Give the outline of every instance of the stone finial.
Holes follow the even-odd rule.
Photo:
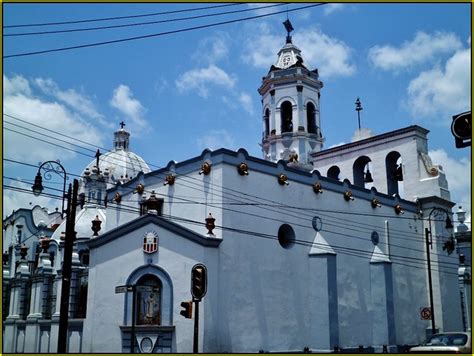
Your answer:
[[[101,225],[102,221],[99,218],[97,214],[95,219],[91,221],[92,223],[91,229],[94,233],[93,236],[98,236],[98,233],[101,229]]]
[[[40,245],[43,251],[41,252],[46,253],[47,253],[48,248],[51,241],[51,239],[45,237],[40,240]]]
[[[215,227],[215,217],[214,219],[210,212],[208,216],[205,220],[206,222],[206,227],[208,230],[208,234],[211,235],[215,235],[213,234],[213,230]]]
[[[28,253],[28,249],[30,249],[24,244],[22,244],[20,248],[20,255],[22,260],[25,260]]]

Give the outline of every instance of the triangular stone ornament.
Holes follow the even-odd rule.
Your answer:
[[[309,253],[310,256],[319,255],[336,255],[335,251],[333,249],[327,242],[320,232],[317,232],[310,250]]]
[[[149,334],[137,334],[136,337],[137,342],[141,353],[152,353],[156,343],[158,336],[159,335]]]
[[[376,245],[375,244],[374,248],[370,262],[371,263],[391,263],[391,261],[387,255]]]

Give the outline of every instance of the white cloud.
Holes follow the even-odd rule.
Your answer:
[[[59,132],[87,142],[102,145],[102,139],[100,131],[94,123],[89,123],[82,115],[81,111],[54,101],[48,101],[41,98],[33,92],[30,81],[22,76],[15,76],[11,78],[3,76],[4,92],[3,108],[5,113],[41,127]],[[8,117],[4,117],[4,157],[30,163],[42,161],[59,159],[63,162],[76,156],[76,153],[61,147],[53,146],[11,131],[13,130],[54,142],[66,147],[72,147],[66,143],[54,141],[58,135],[38,128]],[[8,123],[9,122],[21,125],[31,130],[19,128]],[[52,139],[46,136],[53,136]]]
[[[318,29],[314,28],[312,29],[302,29],[293,36],[293,43],[297,46],[302,49],[302,53],[306,66],[311,69],[317,67],[322,77],[327,78],[333,76],[349,76],[355,73],[356,67],[350,61],[352,49],[341,40],[328,36]],[[256,67],[268,69],[276,60],[276,54],[284,44],[284,40],[281,34],[276,35],[271,33],[269,27],[265,24],[261,24],[259,30],[254,32],[259,33],[258,36],[250,38],[246,41],[245,47],[242,57],[244,61]]]
[[[437,149],[428,152],[434,164],[441,165],[448,181],[448,185],[451,195],[451,200],[462,207],[467,212],[467,216],[471,217],[471,174],[470,176],[471,168],[471,162],[468,156],[458,160],[449,156],[443,149]]]
[[[227,58],[229,53],[229,47],[230,37],[227,33],[221,32],[213,36],[206,38],[199,42],[197,49],[192,56],[192,59],[197,61],[199,63],[210,64],[214,64],[221,60]]]
[[[238,98],[239,101],[245,111],[251,115],[255,114],[254,113],[254,109],[253,105],[252,98],[248,93],[242,92],[241,92]]]
[[[344,7],[344,4],[338,3],[328,3],[323,6],[324,8],[324,14],[327,15],[331,14],[337,11],[341,11]]]
[[[72,108],[73,109],[91,118],[100,120],[103,125],[108,125],[104,119],[104,116],[98,112],[93,102],[86,96],[77,92],[77,91],[73,89],[61,90],[57,84],[51,79],[35,78],[34,83],[43,93],[51,96]]]
[[[54,208],[58,207],[60,211],[61,207],[61,201],[59,200],[46,198],[43,194],[37,197],[30,193],[31,189],[31,182],[5,181],[5,185],[9,186],[23,189],[27,189],[28,192],[24,192],[7,189],[4,188],[3,195],[3,218],[11,214],[13,210],[17,210],[21,208],[25,208],[30,209],[36,205],[48,208],[50,212],[54,211]]]
[[[437,32],[430,34],[421,31],[416,33],[413,40],[404,42],[400,47],[395,47],[391,45],[375,46],[369,50],[369,59],[375,66],[384,70],[399,70],[405,68],[411,67],[417,64],[432,60],[436,56],[442,54],[449,54],[461,48],[462,46],[461,42],[455,34],[443,32]]]
[[[198,147],[202,150],[206,148],[213,150],[220,148],[235,149],[235,141],[233,137],[224,129],[219,130],[212,130],[206,135],[196,141]]]
[[[4,96],[21,95],[25,95],[30,96],[32,92],[28,80],[21,76],[17,76],[10,78],[3,76]]]
[[[341,40],[328,36],[318,29],[303,30],[294,36],[294,43],[299,47],[303,49],[302,54],[310,69],[317,66],[322,77],[327,78],[333,76],[350,76],[355,73],[356,66],[350,63],[350,57],[353,50]]]
[[[207,98],[209,94],[209,85],[221,86],[227,89],[232,89],[237,80],[220,68],[214,65],[210,65],[209,67],[200,69],[191,70],[181,75],[175,82],[177,89],[182,93],[190,91],[197,91],[198,95],[204,98]]]
[[[470,108],[471,79],[471,60],[470,49],[464,49],[456,52],[446,63],[444,69],[437,66],[430,70],[422,72],[414,79],[410,82],[407,91],[406,106],[413,116],[430,117],[437,115],[437,119],[441,117],[446,119],[445,122],[450,122],[451,115],[471,109]]]
[[[118,110],[122,113],[136,125],[141,128],[145,127],[147,123],[143,116],[144,116],[146,110],[143,106],[139,100],[135,99],[133,93],[128,86],[121,84],[113,91],[113,96],[110,101],[110,105]]]

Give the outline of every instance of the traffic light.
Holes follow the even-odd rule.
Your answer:
[[[451,131],[455,138],[455,144],[457,148],[461,148],[471,146],[472,132],[472,120],[471,111],[452,116],[453,120],[451,127]]]
[[[191,293],[193,297],[197,300],[201,300],[206,293],[207,289],[207,270],[205,266],[201,264],[197,264],[192,268],[191,281]]]
[[[192,312],[193,302],[191,301],[187,301],[189,302],[181,302],[181,307],[184,308],[181,312],[180,310],[180,315],[184,316],[185,318],[192,319]]]

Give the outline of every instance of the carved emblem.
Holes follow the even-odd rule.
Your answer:
[[[145,233],[143,241],[143,252],[147,253],[148,254],[154,253],[158,251],[158,235],[153,231]]]

